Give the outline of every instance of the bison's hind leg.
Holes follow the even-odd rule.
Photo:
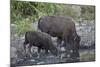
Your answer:
[[[37,58],[40,58],[41,53],[40,55],[41,51],[41,47],[38,47]]]
[[[32,56],[32,52],[31,51],[32,45],[33,44],[29,43],[28,48],[28,54],[31,58]]]
[[[29,43],[24,42],[23,45],[23,49],[26,56],[26,45]]]

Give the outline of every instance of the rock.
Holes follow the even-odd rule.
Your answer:
[[[92,47],[93,49],[94,45],[92,44],[95,44],[95,25],[92,20],[90,24],[90,22],[86,23],[83,23],[82,26],[78,26],[76,27],[77,31],[77,32],[81,37],[80,47],[83,48],[87,48],[87,49]]]
[[[14,47],[9,48],[11,49],[10,57],[11,59],[11,64],[16,64],[17,58],[18,57],[17,53],[17,49]]]

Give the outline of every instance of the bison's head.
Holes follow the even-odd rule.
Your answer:
[[[81,39],[79,35],[75,34],[73,36],[72,42],[73,41],[74,50],[75,49],[79,49],[80,45],[80,41]]]
[[[66,57],[79,57],[79,53],[78,49],[79,51],[80,41],[81,39],[79,35],[76,34],[78,33],[73,33],[72,37],[71,35],[69,41],[70,42],[65,42],[66,46]]]
[[[52,45],[51,44],[50,49],[51,53],[56,56],[57,56],[59,51],[58,50],[56,46]]]

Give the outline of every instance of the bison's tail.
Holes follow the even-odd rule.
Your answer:
[[[29,43],[27,39],[27,31],[25,34],[25,40],[23,44],[23,47],[26,53],[26,45]]]
[[[27,34],[28,32],[25,33],[25,38],[24,45],[28,44],[29,43],[27,39]]]
[[[41,26],[40,25],[41,17],[38,21],[38,30],[40,30]]]

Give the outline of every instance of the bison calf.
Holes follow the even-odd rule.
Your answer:
[[[29,52],[31,52],[31,47],[34,46],[38,47],[38,51],[39,53],[41,49],[44,49],[46,52],[47,54],[49,49],[51,53],[57,56],[58,50],[57,52],[57,48],[53,45],[51,38],[51,36],[47,34],[42,32],[33,31],[29,31],[27,32],[26,32],[25,36],[24,49],[25,49],[27,44],[29,44]]]

